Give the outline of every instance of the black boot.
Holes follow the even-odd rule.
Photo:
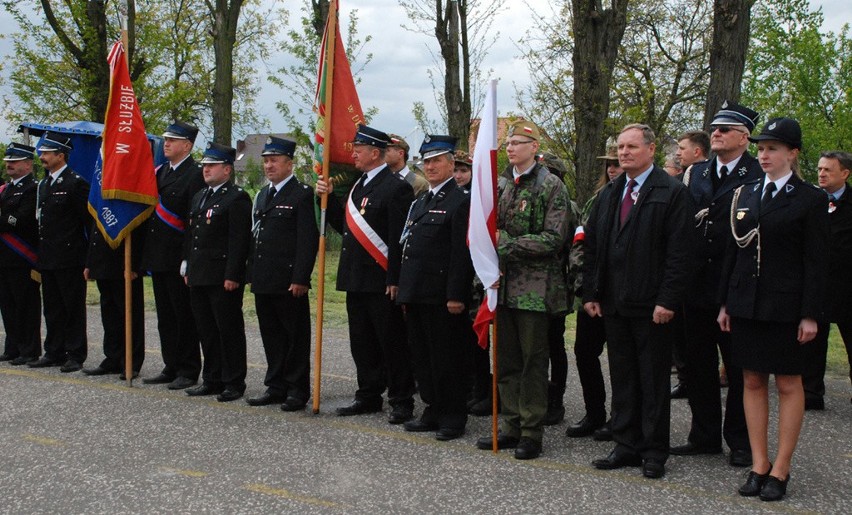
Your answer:
[[[556,425],[564,419],[565,411],[563,403],[563,399],[565,388],[552,383],[548,383],[548,403],[547,412],[542,423],[547,426]]]

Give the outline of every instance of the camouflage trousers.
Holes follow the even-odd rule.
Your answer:
[[[516,437],[528,437],[540,443],[543,436],[543,419],[547,410],[547,394],[549,355],[548,338],[548,317],[546,313],[515,309],[498,306],[497,313],[498,341],[497,345],[498,365],[498,382],[502,413],[500,430],[505,434]]]

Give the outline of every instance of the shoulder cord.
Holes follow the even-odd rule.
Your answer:
[[[739,197],[744,186],[740,186],[735,190],[732,201],[730,216],[730,222],[732,234],[735,241],[739,248],[746,248],[753,240],[757,240],[756,246],[757,254],[757,276],[760,276],[761,251],[760,236],[760,223],[756,227],[750,230],[743,236],[739,236],[736,232],[735,224],[736,222],[736,214]]]

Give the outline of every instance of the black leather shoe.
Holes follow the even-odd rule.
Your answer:
[[[758,474],[753,470],[749,471],[745,482],[738,490],[739,495],[746,497],[752,497],[757,496],[760,494],[763,487],[769,477],[770,472],[772,467],[770,466],[766,473],[762,474]]]
[[[231,388],[227,388],[219,394],[216,398],[218,402],[230,402],[238,399],[243,396],[243,392]]]
[[[186,377],[179,376],[175,378],[168,384],[167,388],[170,390],[178,390],[185,389],[194,385],[198,382],[197,381]]]
[[[281,404],[280,409],[286,412],[291,412],[300,411],[304,409],[307,403],[306,401],[290,396]]]
[[[222,393],[224,389],[220,386],[213,386],[206,383],[202,383],[201,385],[191,388],[186,389],[186,394],[190,396],[199,396],[216,395]]]
[[[439,427],[438,423],[425,421],[422,419],[417,419],[405,422],[403,426],[406,431],[411,432],[423,432],[438,431]]]
[[[584,416],[580,421],[568,426],[565,433],[566,437],[576,438],[585,437],[593,434],[598,429],[604,425],[604,423],[590,420],[588,416]]]
[[[713,455],[722,453],[722,449],[721,446],[717,447],[697,445],[691,442],[687,442],[686,444],[670,448],[670,453],[674,455],[686,456],[705,455]]]
[[[731,450],[729,457],[729,465],[737,467],[748,467],[752,465],[752,456],[750,452],[745,450],[739,449]]]
[[[787,487],[790,478],[789,474],[783,481],[773,476],[769,475],[764,484],[760,492],[759,496],[762,501],[776,501],[780,500],[785,496]]]
[[[492,400],[490,396],[473,403],[468,409],[468,413],[475,416],[490,416],[492,413]],[[499,407],[498,410],[499,413]]]
[[[663,462],[659,460],[652,458],[646,458],[642,466],[642,473],[644,477],[652,479],[657,479],[663,477],[665,474],[665,467]]]
[[[59,361],[53,360],[45,356],[39,359],[28,364],[29,367],[34,368],[43,368],[62,365]]]
[[[36,357],[30,357],[20,356],[8,362],[14,366],[19,366],[27,364],[32,363],[39,359]]]
[[[541,443],[528,437],[521,437],[514,452],[514,458],[520,460],[528,460],[537,458],[541,454],[542,448]]]
[[[497,444],[498,449],[509,449],[517,447],[520,439],[517,437],[506,435],[498,431]],[[491,450],[493,446],[493,440],[491,436],[487,436],[478,439],[476,443],[476,447],[483,450]]]
[[[687,398],[687,386],[682,383],[678,383],[671,389],[670,396],[671,399],[683,399]]]
[[[111,374],[116,374],[120,372],[116,370],[106,369],[99,365],[99,366],[93,368],[89,368],[83,369],[83,374],[90,376],[99,376]]]
[[[453,440],[459,438],[463,436],[465,432],[464,428],[447,427],[438,429],[435,436],[436,440],[441,441],[448,441]]]
[[[401,407],[397,407],[393,407],[391,411],[388,416],[388,422],[391,424],[402,424],[413,419],[413,408]]]
[[[285,396],[273,394],[266,392],[256,397],[251,397],[246,400],[247,404],[254,406],[264,406],[272,404],[279,404],[284,402]]]
[[[118,379],[121,381],[125,381],[127,380],[126,373],[123,371],[119,373],[119,375]],[[139,371],[133,371],[132,374],[132,379],[135,379],[139,377]]]
[[[381,411],[382,407],[381,402],[377,404],[369,404],[361,400],[355,399],[350,405],[342,407],[336,409],[336,414],[339,416],[351,416],[363,414],[374,413]]]
[[[592,464],[595,468],[603,470],[611,470],[626,467],[637,467],[642,465],[641,457],[637,455],[625,454],[621,454],[613,451],[605,458],[593,460]]]
[[[175,380],[175,378],[162,373],[154,377],[142,379],[144,384],[165,384],[170,383]]]
[[[824,398],[820,397],[805,398],[805,411],[821,411],[825,409]]]
[[[1,354],[0,355],[0,362],[7,361],[11,361],[17,358],[17,356],[13,356],[5,353]]]
[[[69,373],[78,371],[82,369],[82,365],[74,360],[68,359],[60,368],[60,372],[65,373]]]
[[[611,426],[611,421],[609,421],[598,429],[594,431],[593,436],[594,441],[612,441],[613,439],[612,431]]]

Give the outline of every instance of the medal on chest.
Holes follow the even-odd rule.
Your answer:
[[[206,223],[209,224],[211,223],[211,218],[213,213],[213,209],[211,208],[212,209],[208,209],[206,213]]]
[[[832,201],[830,201],[828,207],[828,213],[833,213],[836,209],[837,208],[836,204]]]
[[[364,197],[361,202],[361,206],[360,213],[362,215],[364,215],[366,211],[365,208],[368,203],[368,198],[366,197]]]

